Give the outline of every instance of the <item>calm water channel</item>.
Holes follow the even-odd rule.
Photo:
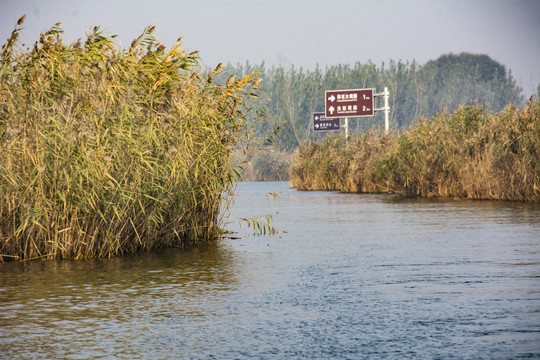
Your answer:
[[[281,234],[270,236],[252,236],[252,229],[233,223],[228,226],[242,239],[228,239],[196,249],[172,250],[108,260],[13,263],[0,264],[0,359],[87,359],[91,358],[200,359],[495,359],[540,358],[540,205],[527,203],[413,200],[384,195],[346,194],[330,192],[298,192],[282,182],[243,183],[232,216],[237,218],[271,214]],[[269,191],[279,194],[280,200],[266,199]]]

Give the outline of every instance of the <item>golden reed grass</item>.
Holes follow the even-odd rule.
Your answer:
[[[2,49],[0,57],[0,230],[0,261],[42,258],[73,258],[106,257],[207,240],[219,236],[223,217],[219,207],[233,192],[236,169],[232,161],[232,152],[242,146],[247,152],[250,146],[252,101],[257,101],[259,79],[254,74],[238,79],[231,77],[225,85],[219,85],[213,79],[220,71],[220,66],[204,77],[195,71],[199,60],[197,54],[184,52],[179,41],[167,51],[154,36],[154,27],[148,27],[126,50],[119,47],[96,26],[86,40],[70,44],[63,44],[60,23],[44,34],[30,49],[22,50],[17,39],[22,28],[23,17]]]
[[[406,130],[385,135],[371,131],[362,135],[355,135],[346,143],[344,139],[335,135],[329,136],[319,142],[312,142],[298,149],[290,171],[292,187],[304,190],[338,190],[346,192],[368,192],[397,193],[409,196],[442,197],[528,201],[540,201],[540,101],[529,102],[522,109],[510,104],[500,113],[490,113],[476,104],[461,107],[452,114],[443,112],[430,119],[422,119],[414,126]]]

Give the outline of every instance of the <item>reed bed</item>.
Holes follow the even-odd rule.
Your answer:
[[[240,147],[248,154],[250,147],[252,103],[257,101],[259,80],[255,74],[238,79],[231,76],[223,86],[213,80],[220,72],[220,65],[205,77],[198,73],[199,55],[183,51],[181,39],[167,51],[154,36],[154,27],[149,27],[126,49],[118,48],[112,39],[96,26],[86,40],[64,45],[60,23],[44,34],[30,49],[23,50],[17,39],[22,29],[23,17],[2,49],[0,60],[0,214],[0,261],[45,258],[75,258],[108,257],[214,239],[220,235],[223,216],[219,206],[233,194],[236,170],[231,154]]]
[[[292,152],[275,150],[276,149],[262,149],[261,151],[253,152],[250,154],[244,167],[245,172],[243,177],[244,181],[285,181],[289,180],[289,170],[292,158]]]
[[[329,136],[319,142],[312,142],[298,149],[290,170],[292,186],[304,190],[338,190],[346,192],[366,192],[397,193],[409,196],[440,197],[526,201],[540,201],[540,102],[529,101],[523,109],[510,104],[500,113],[491,113],[477,104],[462,106],[453,113],[443,112],[429,119],[422,119],[414,126],[406,130],[385,135],[372,130],[364,134],[353,136],[348,142],[335,135]]]

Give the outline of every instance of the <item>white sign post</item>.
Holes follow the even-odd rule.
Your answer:
[[[375,109],[375,111],[384,111],[385,121],[385,133],[388,133],[389,129],[389,114],[390,110],[389,103],[389,92],[387,87],[385,87],[383,92],[379,94],[375,94],[374,96],[383,96],[384,100],[384,107],[382,108]]]

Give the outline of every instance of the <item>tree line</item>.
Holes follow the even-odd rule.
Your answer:
[[[307,70],[300,67],[291,66],[287,68],[279,66],[252,65],[248,63],[226,66],[227,73],[223,75],[223,82],[232,74],[238,77],[257,72],[262,79],[261,86],[267,97],[265,104],[267,121],[258,125],[257,131],[261,134],[267,134],[278,128],[278,133],[274,140],[276,148],[283,151],[290,151],[312,139],[323,137],[324,133],[314,133],[312,127],[312,112],[324,112],[324,92],[328,90],[370,88],[374,88],[376,93],[381,93],[386,86],[390,92],[390,127],[395,128],[407,128],[423,117],[432,117],[443,110],[454,112],[460,105],[476,102],[495,112],[502,110],[509,103],[521,105],[524,100],[521,89],[505,66],[485,55],[463,53],[459,54],[446,54],[421,66],[415,61],[391,61],[377,65],[372,62],[329,66],[324,69],[318,66],[313,70]],[[349,122],[350,129],[364,132],[371,128],[384,126],[384,114],[377,111],[375,116],[370,118],[356,118]],[[375,108],[384,106],[382,97],[375,101]]]

